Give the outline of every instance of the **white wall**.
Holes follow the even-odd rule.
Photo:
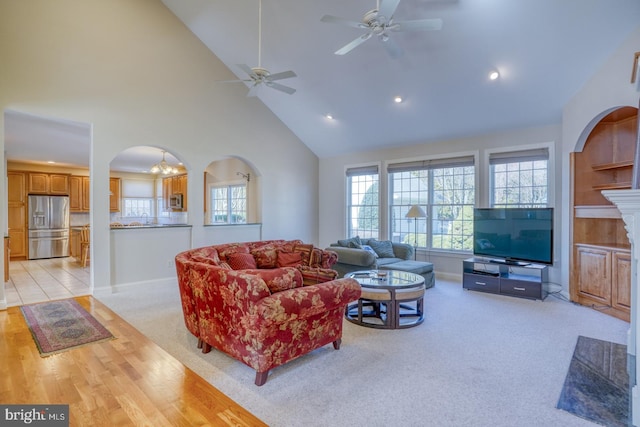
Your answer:
[[[397,161],[474,154],[476,159],[478,206],[488,206],[489,201],[488,184],[488,152],[497,150],[512,151],[519,148],[526,149],[542,144],[547,144],[550,148],[551,187],[550,192],[550,206],[560,206],[563,202],[563,195],[559,187],[554,186],[555,176],[560,176],[560,162],[555,162],[557,146],[560,147],[561,125],[557,125],[511,131],[454,140],[358,153],[320,160],[320,219],[319,234],[321,239],[320,244],[323,248],[338,239],[346,237],[346,198],[345,171],[348,166],[371,164],[380,164],[381,205],[386,206],[387,179],[386,165]],[[441,251],[426,253],[418,251],[418,259],[432,261],[437,273],[460,274],[462,270],[461,259],[469,255],[454,254]],[[559,283],[558,265],[562,263],[561,251],[555,250],[555,265],[550,272],[550,280]],[[386,230],[381,230],[381,238],[386,238]],[[556,226],[561,224],[556,212]],[[383,211],[380,217],[387,217]]]
[[[93,143],[91,153],[92,194],[108,194],[109,163],[121,150],[138,145],[154,145],[174,153],[183,161],[191,177],[200,177],[210,161],[231,156],[241,157],[252,163],[262,174],[261,188],[263,237],[317,241],[318,200],[317,196],[318,158],[266,108],[259,99],[246,97],[247,88],[241,85],[215,84],[216,80],[232,79],[232,74],[159,0],[58,0],[54,1],[21,0],[0,2],[0,59],[0,108],[92,124]],[[92,197],[92,267],[95,287],[110,287],[109,215],[108,198]],[[189,197],[189,221],[193,226],[193,246],[203,245],[204,207],[202,197]],[[189,195],[203,195],[203,179],[188,179]],[[6,231],[6,190],[3,185],[0,193],[3,209],[2,227]],[[0,176],[6,176],[3,137],[0,152]],[[295,102],[295,97],[283,96],[283,102]],[[0,113],[0,135],[4,135],[3,119]]]

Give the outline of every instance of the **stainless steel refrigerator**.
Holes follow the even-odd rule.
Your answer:
[[[28,200],[28,216],[29,220],[28,233],[28,259],[37,259],[61,257],[69,256],[69,196],[51,196],[29,195]]]

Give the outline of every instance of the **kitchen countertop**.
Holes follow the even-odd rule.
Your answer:
[[[122,227],[111,227],[111,230],[115,230],[146,229],[173,228],[186,227],[193,227],[189,224],[143,224],[145,225],[133,226],[129,226],[125,225]]]

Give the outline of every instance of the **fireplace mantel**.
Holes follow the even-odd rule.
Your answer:
[[[634,189],[632,190],[605,190],[601,193],[609,200],[616,205],[622,216],[630,243],[632,260],[631,267],[631,307],[630,326],[627,349],[628,353],[628,367],[631,390],[631,421],[634,426],[640,426],[640,379],[638,375],[640,372],[637,368],[637,345],[640,341],[638,325],[638,310],[640,303],[638,288],[637,267],[640,256],[640,190]]]

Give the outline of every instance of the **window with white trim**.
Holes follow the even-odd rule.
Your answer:
[[[489,157],[491,198],[490,203],[492,207],[548,207],[548,175],[549,153],[548,148],[537,149],[513,152],[491,153]]]
[[[363,238],[378,238],[379,234],[379,184],[378,165],[350,168],[346,170],[347,180],[347,229],[348,237],[359,236]]]
[[[145,179],[121,178],[122,203],[121,216],[125,218],[150,221],[155,217],[155,208],[154,181],[149,179]]]
[[[123,202],[123,207],[121,216],[125,218],[153,218],[153,210],[154,198],[125,198],[121,201]]]
[[[461,251],[472,251],[473,223],[473,210],[475,202],[475,169],[473,155],[455,158],[398,163],[388,165],[390,198],[390,235],[392,241],[406,243],[423,248]],[[405,218],[413,205],[419,205],[426,214],[426,218]]]
[[[211,224],[242,224],[247,222],[247,198],[246,185],[229,185],[225,186],[213,186],[210,190],[210,202]]]

